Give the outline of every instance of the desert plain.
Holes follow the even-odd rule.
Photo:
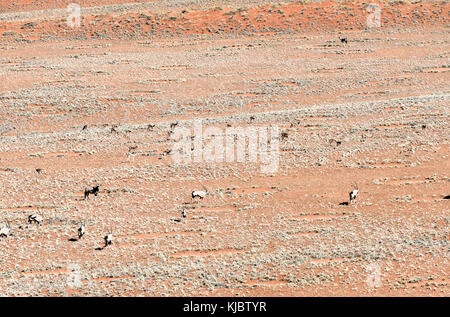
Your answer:
[[[374,1],[380,10],[379,25],[368,24],[368,1],[299,1],[295,2],[222,0],[218,1],[170,1],[95,0],[59,1],[1,0],[0,9],[0,228],[9,224],[12,235],[0,238],[0,296],[449,296],[450,181],[449,138],[450,64],[449,3],[445,1]],[[204,129],[212,126],[219,132],[231,127],[278,128],[275,170],[262,171],[263,162],[214,161],[176,162],[172,155],[176,128],[192,129],[200,118]],[[74,1],[81,6],[80,25],[69,24],[67,6]],[[83,199],[84,189],[100,184],[99,194]],[[30,213],[43,216],[41,225],[26,222]],[[81,221],[86,222],[86,234],[79,240],[76,232]],[[103,237],[112,231],[114,243],[104,248]],[[207,189],[204,199],[192,198],[192,191]],[[358,187],[358,198],[349,204],[349,192]]]

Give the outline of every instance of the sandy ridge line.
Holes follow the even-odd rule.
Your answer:
[[[222,248],[224,249],[208,250],[193,250],[177,251],[169,255],[172,257],[178,258],[179,257],[201,257],[206,256],[204,257],[219,255],[234,254],[243,253],[247,251],[245,249],[227,248]]]
[[[195,10],[206,10],[214,8],[219,4],[214,1],[206,2],[206,7],[204,2],[199,0],[197,1],[183,1],[177,2],[171,5],[163,1],[162,3],[156,2],[132,3],[113,4],[89,7],[81,6],[81,15],[107,14],[110,16],[116,16],[122,14],[143,13],[142,10],[153,10],[153,12],[146,12],[154,14],[169,13],[174,9],[188,8],[192,5],[203,5]],[[57,9],[37,10],[16,12],[2,13],[0,15],[0,21],[5,22],[32,21],[36,21],[48,19],[66,18],[68,15],[66,8],[62,9]],[[232,9],[246,5],[263,6],[271,3],[271,1],[260,0],[256,1],[240,0],[242,1],[237,1],[226,3],[226,7]]]
[[[66,18],[68,15],[67,8],[62,9],[35,10],[31,11],[7,13],[0,14],[0,22],[36,21],[50,19]],[[151,2],[145,3],[133,3],[109,5],[90,7],[81,7],[81,16],[85,15],[102,14],[108,14],[111,16],[127,13],[135,13],[147,9],[155,9],[155,4]]]
[[[233,120],[238,119],[244,120],[252,116],[256,118],[261,117],[266,117],[264,122],[270,122],[276,119],[276,117],[289,116],[307,114],[313,111],[321,110],[330,111],[342,111],[346,109],[354,113],[357,111],[366,111],[370,110],[375,111],[387,103],[413,103],[417,106],[417,101],[423,104],[435,100],[446,100],[450,99],[450,93],[445,93],[441,94],[433,94],[408,97],[395,98],[371,101],[364,101],[352,103],[316,105],[294,109],[269,111],[256,113],[229,115],[213,117],[201,118],[203,125],[214,124],[222,124],[228,120]],[[63,136],[68,137],[78,135],[80,131],[64,130],[64,131],[49,133],[41,133],[31,132],[23,134],[19,136],[3,136],[1,140],[8,140],[21,139],[30,137],[34,139],[39,138],[46,138],[51,135],[57,137]],[[124,124],[128,129],[139,130],[146,129],[148,124]],[[174,118],[167,121],[154,122],[155,126],[170,128],[170,124],[174,123]],[[192,126],[195,120],[200,118],[195,118],[196,119],[175,120],[179,122],[179,126]],[[91,131],[96,132],[105,132],[110,131],[111,127],[91,127]],[[277,118],[280,120],[283,118]]]
[[[205,231],[173,231],[169,232],[161,232],[141,233],[131,234],[125,235],[121,235],[117,236],[117,238],[134,239],[153,239],[165,237],[171,237],[179,235],[179,236],[200,234]]]

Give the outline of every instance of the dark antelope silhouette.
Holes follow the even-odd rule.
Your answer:
[[[87,199],[88,198],[90,194],[95,194],[93,195],[97,196],[99,192],[99,186],[101,185],[96,185],[98,186],[95,186],[91,189],[86,188],[84,192],[84,199]]]
[[[86,232],[86,229],[85,222],[83,221],[80,222],[80,227],[78,229],[78,238],[79,240],[84,236]]]
[[[34,223],[33,222],[38,224],[39,226],[42,223],[43,219],[43,217],[37,214],[33,214],[28,216],[28,224]]]
[[[359,190],[357,184],[354,184],[354,188],[349,194],[349,202],[351,205],[352,201],[356,200],[357,196],[359,192]]]
[[[108,247],[107,246],[112,244],[113,238],[113,233],[111,227],[108,233],[104,238],[105,245],[104,248]]]

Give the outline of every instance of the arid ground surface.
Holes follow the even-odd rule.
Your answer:
[[[449,4],[441,1],[381,2],[381,27],[367,28],[367,2],[299,2],[280,4],[275,1],[140,1],[110,0],[47,1],[1,0],[0,11],[0,228],[9,220],[13,235],[0,239],[0,296],[449,296],[450,181],[449,138],[450,67]],[[279,167],[272,173],[261,173],[261,162],[176,164],[171,155],[174,126],[190,128],[199,117],[205,127],[279,127]],[[73,28],[66,25],[66,4],[77,1],[82,7],[81,26]],[[83,199],[84,189],[101,183],[99,195]],[[34,212],[44,217],[43,225],[27,224],[27,217]],[[77,242],[79,220],[86,220],[87,234]],[[355,183],[360,191],[355,203],[345,204]],[[209,190],[206,198],[191,200],[192,190]],[[114,244],[103,249],[103,238],[112,229]],[[184,206],[188,217],[180,218]]]

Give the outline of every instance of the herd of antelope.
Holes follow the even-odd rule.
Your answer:
[[[29,224],[37,224],[39,227],[43,223],[44,217],[38,214],[29,214],[27,222]],[[6,221],[6,226],[0,228],[0,238],[6,238],[12,235],[12,230],[9,221]],[[97,196],[99,192],[99,185],[95,185],[92,189],[85,189],[84,194],[84,198],[86,201],[90,194]],[[83,219],[80,223],[78,230],[78,240],[81,240],[86,233],[86,223]],[[104,243],[104,247],[112,245],[113,239],[113,233],[111,227],[106,235],[103,239],[105,244]]]
[[[191,200],[198,198],[202,200],[204,198],[209,194],[208,190],[203,186],[205,190],[196,190],[192,191],[191,196]],[[32,214],[28,216],[28,224],[36,223],[39,227],[44,221],[42,216],[38,214]],[[12,232],[9,221],[6,221],[6,225],[4,227],[0,227],[0,238],[6,238],[12,234]],[[90,194],[97,196],[99,192],[100,185],[97,185],[90,189],[86,188],[84,191],[84,200],[88,199]],[[104,241],[104,249],[108,246],[112,245],[113,239],[113,232],[111,227],[103,239]],[[352,204],[356,200],[359,190],[357,184],[353,184],[353,190],[349,194],[349,204]],[[86,233],[86,223],[83,219],[80,223],[78,230],[78,240],[81,240]],[[183,219],[187,217],[186,208],[182,208],[181,217]]]

